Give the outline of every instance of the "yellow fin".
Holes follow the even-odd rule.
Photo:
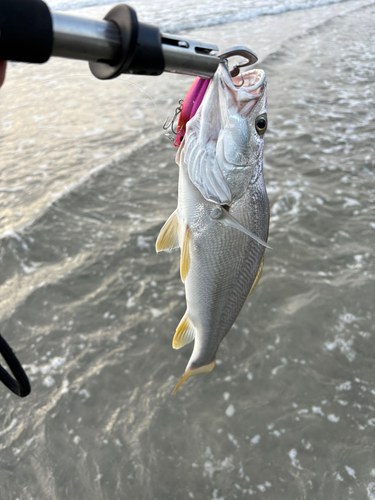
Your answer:
[[[178,241],[178,229],[179,225],[176,213],[176,211],[171,214],[171,215],[166,222],[160,231],[159,235],[156,242],[156,251],[159,252],[161,251],[175,248],[179,246]]]
[[[254,281],[249,293],[248,296],[249,297],[254,290],[259,281],[261,277],[262,272],[264,263],[264,254],[263,256],[260,265],[258,269],[257,274]]]
[[[174,396],[180,387],[190,376],[199,374],[203,373],[207,373],[212,371],[215,365],[215,360],[207,365],[202,366],[198,368],[192,368],[186,371],[185,372],[180,379],[175,388],[173,392]]]
[[[189,343],[194,340],[195,334],[195,330],[194,326],[186,311],[180,322],[176,330],[173,340],[172,345],[174,349],[178,349]]]
[[[184,240],[181,256],[180,267],[180,273],[182,282],[185,282],[189,269],[190,265],[190,251],[189,246],[191,233],[189,227],[187,226],[185,231],[185,235]]]

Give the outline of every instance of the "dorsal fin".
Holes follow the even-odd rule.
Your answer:
[[[176,330],[173,340],[172,345],[174,349],[178,349],[189,343],[194,340],[195,336],[195,328],[186,311],[179,324]]]
[[[185,234],[184,239],[181,255],[180,269],[180,273],[182,282],[185,282],[189,269],[190,265],[190,238],[191,234],[190,230],[188,226],[186,226]]]
[[[254,281],[249,293],[248,296],[249,297],[254,290],[260,279],[262,273],[264,262],[264,254],[263,256],[260,265],[258,269],[257,274]]]
[[[159,252],[164,250],[168,250],[176,248],[179,246],[178,235],[178,231],[179,225],[177,215],[175,210],[168,219],[160,231],[156,243],[156,251]]]

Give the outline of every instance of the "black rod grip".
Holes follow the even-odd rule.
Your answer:
[[[53,39],[53,28],[51,15],[48,6],[41,0],[0,0],[0,60],[9,60],[34,63],[42,63],[47,61],[52,53]]]
[[[0,334],[0,352],[8,365],[15,378],[14,378],[0,365],[0,380],[7,388],[20,397],[25,397],[29,395],[31,390],[30,383],[26,374],[22,366],[9,345]]]

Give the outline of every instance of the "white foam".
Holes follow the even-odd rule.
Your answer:
[[[355,479],[356,479],[356,477],[355,470],[348,466],[345,466],[345,468],[348,474],[349,475]]]
[[[297,456],[298,454],[296,449],[291,449],[288,454],[290,459],[291,459],[292,466],[298,469],[302,470],[302,468],[298,459],[297,460]]]
[[[233,404],[230,404],[227,408],[225,412],[227,416],[231,417],[233,416],[235,412],[235,408],[234,408]]]
[[[335,423],[339,422],[340,418],[341,417],[339,417],[334,414],[329,414],[327,417],[327,419],[331,422]]]
[[[248,20],[264,16],[277,15],[293,11],[306,10],[321,6],[342,3],[348,0],[294,0],[280,3],[273,0],[263,1],[245,0],[241,1],[241,8],[233,8],[232,0],[221,0],[217,2],[203,1],[197,4],[191,2],[178,4],[178,10],[175,3],[171,0],[157,1],[144,0],[138,3],[131,0],[126,3],[136,9],[138,17],[143,22],[148,22],[158,26],[164,32],[175,33],[179,31],[219,25]],[[90,8],[89,12],[100,13],[108,11],[113,2],[109,0],[46,0],[53,10],[67,11]]]
[[[353,388],[352,387],[351,381],[346,381],[341,384],[337,386],[336,385],[336,390],[339,391],[349,391]]]
[[[258,434],[256,435],[250,440],[251,444],[256,445],[254,444],[258,444],[261,438],[262,437]]]

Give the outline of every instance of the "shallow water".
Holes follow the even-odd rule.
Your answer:
[[[161,123],[190,85],[189,77],[164,75],[156,79],[123,77],[120,81],[102,83],[91,78],[84,64],[55,60],[40,68],[11,65],[1,94],[0,243],[0,329],[21,358],[32,383],[32,395],[21,401],[0,386],[0,499],[11,500],[91,498],[95,499],[246,499],[375,499],[375,433],[374,326],[375,160],[374,155],[375,5],[351,0],[342,4],[272,16],[190,32],[189,37],[215,42],[220,34],[220,47],[244,43],[258,52],[268,77],[269,119],[265,150],[265,177],[271,205],[270,245],[261,281],[219,349],[217,366],[211,374],[188,380],[174,398],[170,395],[190,356],[191,346],[176,352],[170,348],[174,330],[185,310],[184,290],[179,278],[178,253],[155,254],[154,245],[160,226],[177,205],[177,175],[173,147],[161,132]]]

